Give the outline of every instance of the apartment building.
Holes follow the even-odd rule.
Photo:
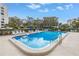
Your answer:
[[[7,7],[5,5],[1,4],[0,5],[0,29],[4,29],[6,24],[8,24],[9,20],[8,18],[8,14]]]

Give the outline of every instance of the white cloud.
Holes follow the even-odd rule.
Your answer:
[[[46,5],[50,3],[48,3],[39,3],[42,5]]]
[[[57,6],[56,9],[60,10],[64,10],[65,9],[61,6]]]
[[[67,10],[74,7],[73,6],[72,4],[71,4],[67,4],[69,5],[65,5],[65,6]]]
[[[41,5],[45,5],[47,3],[40,3]]]
[[[40,12],[44,12],[45,13],[49,11],[47,8],[38,10]]]
[[[73,4],[66,4],[68,5],[60,6],[55,7],[57,8],[52,9],[52,11],[59,10],[63,11],[64,10],[68,10],[72,8],[73,8]]]
[[[41,7],[41,5],[39,4],[32,4],[28,5],[25,5],[28,7],[32,9],[36,9]]]

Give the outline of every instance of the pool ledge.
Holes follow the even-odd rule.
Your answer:
[[[18,41],[13,38],[9,40],[11,43],[12,43],[22,51],[26,54],[29,55],[40,55],[38,56],[46,55],[55,49],[62,41],[69,33],[67,33],[63,36],[61,37],[63,38],[57,39],[53,42],[49,43],[51,44],[44,47],[45,48],[35,49],[29,48],[29,47],[19,41]]]

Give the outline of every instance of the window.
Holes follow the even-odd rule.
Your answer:
[[[2,21],[4,21],[4,18],[2,18]]]
[[[1,23],[4,23],[4,21],[1,21]]]
[[[1,9],[4,9],[4,7],[1,7]]]
[[[4,12],[4,10],[1,10],[1,12]]]
[[[4,28],[4,24],[1,24],[1,28]]]
[[[4,28],[4,26],[1,26],[1,28]]]
[[[1,15],[4,15],[4,13],[1,13]]]
[[[3,28],[5,27],[0,27]]]
[[[1,24],[1,26],[4,26],[4,24]]]

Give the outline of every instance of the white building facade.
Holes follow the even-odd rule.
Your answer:
[[[0,4],[0,29],[6,28],[5,27],[5,25],[8,24],[9,20],[8,16],[8,12],[7,7],[2,4]]]

